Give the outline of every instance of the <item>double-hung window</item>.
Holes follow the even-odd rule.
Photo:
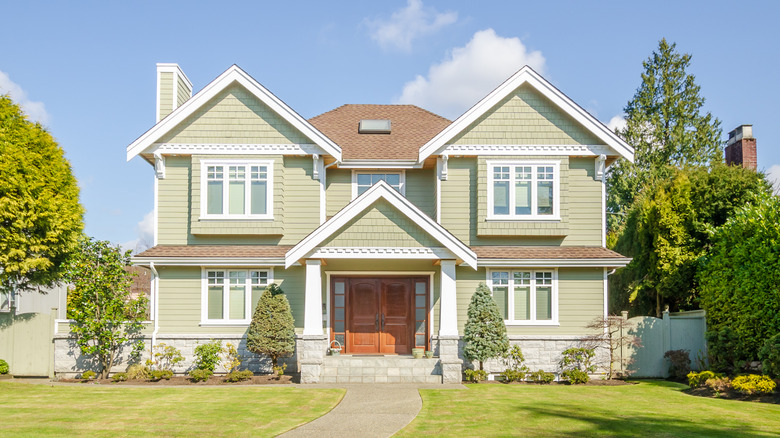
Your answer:
[[[403,172],[383,172],[353,172],[353,199],[366,191],[375,184],[380,181],[384,181],[397,191],[403,195],[405,191],[404,183],[405,175]]]
[[[212,269],[208,268],[204,270],[203,300],[202,319],[204,323],[229,323],[248,324],[262,293],[271,281],[271,271],[267,269],[258,270],[224,269]]]
[[[558,321],[556,272],[552,270],[503,270],[498,269],[489,271],[488,280],[494,299],[498,306],[503,318],[507,324],[546,325],[555,325]]]
[[[206,218],[227,218],[270,219],[273,215],[272,191],[273,179],[272,175],[273,161],[265,161],[225,160],[219,161],[205,160],[201,162],[202,170],[201,201],[202,216]]]
[[[489,181],[488,192],[488,219],[529,220],[554,220],[560,218],[559,207],[559,178],[559,162],[549,161],[514,161],[510,162],[488,162]]]

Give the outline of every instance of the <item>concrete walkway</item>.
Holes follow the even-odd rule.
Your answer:
[[[355,384],[353,385],[306,385],[313,387],[333,387],[346,388],[347,392],[342,400],[332,411],[317,419],[281,435],[285,438],[309,437],[389,437],[410,423],[420,411],[422,404],[418,389],[466,389],[462,384],[452,385],[430,384],[425,385],[403,384]]]

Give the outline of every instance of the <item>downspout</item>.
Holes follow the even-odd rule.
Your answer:
[[[156,343],[156,339],[158,332],[159,328],[158,315],[158,290],[159,274],[154,265],[153,260],[150,264],[150,270],[152,271],[153,275],[151,287],[152,287],[151,293],[152,295],[152,308],[151,315],[153,319],[154,327],[152,334],[150,351],[152,351]]]

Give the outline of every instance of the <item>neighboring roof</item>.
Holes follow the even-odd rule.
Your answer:
[[[310,123],[342,148],[342,156],[344,160],[396,159],[401,160],[417,160],[420,147],[430,140],[443,129],[449,125],[451,121],[414,105],[351,105],[344,105],[310,119]],[[365,119],[389,119],[391,123],[391,134],[362,134],[358,132],[359,121]]]
[[[235,82],[241,85],[280,116],[310,139],[326,153],[336,158],[337,162],[341,160],[341,148],[315,128],[306,120],[260,84],[238,66],[233,65],[191,98],[177,108],[127,147],[127,161],[143,152],[163,135],[182,122],[219,93]]]
[[[595,135],[618,154],[631,162],[634,161],[634,149],[602,123],[578,105],[532,69],[526,65],[448,126],[437,135],[420,148],[418,160],[420,163],[430,156],[441,152],[450,141],[523,84],[528,84],[554,103],[563,111]]]
[[[632,260],[618,253],[602,247],[574,246],[565,247],[549,246],[475,246],[470,248],[476,253],[480,265],[497,262],[502,263],[512,260],[518,264],[524,263],[528,265],[569,266],[579,265],[611,267],[617,267],[626,265]]]
[[[329,237],[335,234],[351,220],[369,208],[379,199],[385,200],[416,224],[464,263],[472,268],[477,269],[477,257],[471,249],[414,205],[385,182],[380,181],[356,198],[330,219],[321,225],[286,253],[285,260],[285,267],[289,267],[306,256]]]

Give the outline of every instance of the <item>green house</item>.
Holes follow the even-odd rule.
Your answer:
[[[264,287],[275,282],[283,288],[292,308],[298,338],[296,355],[288,359],[290,369],[300,371],[302,382],[460,382],[462,369],[469,365],[460,355],[467,305],[479,282],[487,283],[503,315],[511,343],[521,345],[531,368],[553,371],[562,351],[591,334],[584,326],[607,312],[607,275],[630,260],[605,248],[605,170],[618,159],[633,160],[633,149],[532,69],[524,67],[453,122],[413,105],[344,105],[307,121],[235,64],[193,96],[190,82],[177,64],[158,64],[157,123],[127,147],[127,159],[145,159],[154,171],[154,246],[133,259],[152,270],[152,305],[148,341],[178,346],[190,360],[194,345],[214,338],[236,343],[241,351],[254,307]],[[267,361],[247,354],[245,366],[253,370],[267,367]],[[411,359],[413,347],[434,352],[431,359]],[[340,356],[329,355],[328,346],[342,346]]]

